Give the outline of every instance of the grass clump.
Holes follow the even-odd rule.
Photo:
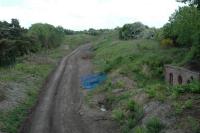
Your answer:
[[[138,122],[143,116],[143,111],[142,107],[141,107],[136,103],[132,100],[128,100],[128,102],[126,104],[124,108],[115,110],[113,112],[113,117],[116,121],[120,123],[122,132],[124,133],[128,133],[136,126]]]
[[[147,133],[146,128],[138,126],[134,128],[134,133]]]
[[[177,102],[177,101],[173,103],[174,111],[175,109],[175,114],[180,114],[186,109],[191,109],[193,106],[193,100],[191,99],[189,99],[185,101],[181,101]]]
[[[168,93],[168,89],[165,85],[161,85],[160,83],[158,84],[152,85],[147,88],[146,91],[150,98],[155,98],[156,100],[163,101],[167,98]]]
[[[124,111],[120,109],[115,109],[117,110],[113,110],[112,115],[114,119],[118,122],[122,124],[122,123],[125,118],[125,112]]]
[[[192,131],[192,133],[200,133],[200,125],[199,120],[198,122],[195,118],[191,117],[188,117],[188,122],[190,127]]]
[[[150,118],[146,124],[147,133],[160,133],[161,131],[164,127],[164,126],[158,118],[154,117],[152,118]]]

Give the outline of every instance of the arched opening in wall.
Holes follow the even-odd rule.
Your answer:
[[[191,80],[194,80],[193,76],[191,76]]]
[[[169,75],[169,83],[173,85],[173,74],[171,72]]]
[[[178,83],[181,85],[183,81],[182,76],[179,75],[178,78]]]

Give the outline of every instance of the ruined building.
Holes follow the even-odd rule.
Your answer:
[[[166,82],[168,82],[170,84],[174,85],[178,85],[190,83],[192,80],[196,80],[200,81],[200,72],[191,71],[191,70],[185,68],[174,66],[169,65],[165,65],[165,78]]]

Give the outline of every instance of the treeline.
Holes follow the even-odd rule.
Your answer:
[[[182,48],[188,50],[188,52],[185,56],[185,58],[182,62],[181,64],[183,65],[188,64],[188,65],[193,64],[197,66],[200,66],[200,0],[193,1],[189,0],[179,0],[179,2],[188,2],[190,6],[181,7],[170,16],[169,22],[159,29],[151,28],[139,22],[138,22],[131,24],[125,24],[123,27],[119,28],[119,38],[123,40],[134,39],[142,38],[147,39],[155,39],[159,40],[162,47],[165,48],[174,48],[172,47]]]
[[[28,29],[26,29],[20,26],[19,22],[17,19],[13,19],[12,18],[11,23],[5,22],[7,21],[0,22],[0,66],[10,65],[11,64],[15,63],[17,57],[25,55],[30,53],[34,53],[39,51],[41,50],[54,48],[59,46],[63,40],[64,39],[64,35],[69,34],[74,34],[74,32],[70,30],[67,30],[61,27],[54,27],[53,25],[40,23],[34,24]]]

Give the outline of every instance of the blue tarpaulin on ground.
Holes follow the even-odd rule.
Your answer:
[[[81,83],[83,88],[88,89],[93,89],[98,85],[102,83],[102,82],[106,80],[107,76],[105,73],[96,73],[98,74],[94,74],[86,75],[82,77],[81,78]]]

